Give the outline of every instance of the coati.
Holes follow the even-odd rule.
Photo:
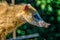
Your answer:
[[[6,34],[7,36],[9,32],[10,33],[17,29],[18,27],[27,22],[38,27],[43,27],[47,28],[50,24],[49,24],[44,21],[43,20],[40,16],[35,8],[30,4],[23,4],[25,3],[18,5],[9,5],[5,2],[1,3],[0,4],[0,40],[6,40]]]

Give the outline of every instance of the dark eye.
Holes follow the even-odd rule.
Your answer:
[[[40,20],[40,19],[37,14],[34,14],[33,16],[35,19]]]
[[[33,14],[34,20],[37,21],[42,21],[43,20],[38,13],[34,13],[36,14]]]

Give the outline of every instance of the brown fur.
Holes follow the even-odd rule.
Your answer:
[[[25,4],[15,5],[9,5],[5,2],[1,3],[0,4],[0,40],[6,40],[6,34],[7,36],[9,32],[10,33],[17,29],[18,27],[19,26],[20,26],[25,23],[28,22],[32,23],[32,24],[36,23],[34,24],[38,25],[34,20],[32,17],[32,14],[35,12],[37,12],[35,8],[33,8],[29,3],[28,5],[28,9],[26,10],[24,10],[25,6]],[[44,23],[45,24],[46,24],[47,27],[48,25],[49,24]]]
[[[15,30],[18,26],[23,24],[26,23],[26,20],[23,19],[22,15],[26,13],[22,13],[25,11],[23,11],[24,5],[16,5],[10,6],[5,4],[7,3],[1,3],[0,6],[0,40],[5,40],[5,38],[7,34],[13,32],[13,30]],[[20,14],[19,15],[19,13],[20,13]]]

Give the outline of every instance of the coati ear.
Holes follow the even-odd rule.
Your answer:
[[[28,4],[25,4],[24,9],[24,10],[28,10]]]

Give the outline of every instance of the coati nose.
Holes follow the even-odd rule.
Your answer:
[[[52,25],[43,21],[39,21],[38,24],[40,27],[48,28],[49,25]]]

